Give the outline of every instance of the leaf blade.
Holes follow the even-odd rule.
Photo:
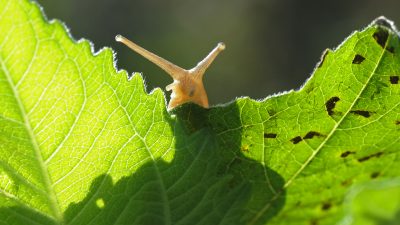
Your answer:
[[[271,97],[259,102],[244,97],[230,104],[205,110],[192,105],[186,105],[176,110],[172,116],[166,112],[164,94],[158,89],[148,95],[145,91],[142,78],[137,73],[127,82],[127,72],[116,72],[113,63],[113,54],[109,48],[93,55],[90,44],[86,41],[74,42],[59,22],[46,23],[39,9],[26,0],[1,1],[0,43],[0,94],[3,104],[0,108],[0,199],[0,221],[11,221],[16,224],[224,224],[291,224],[314,223],[329,224],[341,218],[342,201],[350,185],[374,179],[398,177],[395,164],[398,144],[398,89],[395,85],[399,56],[393,53],[399,49],[399,42],[394,30],[380,20],[363,31],[355,33],[336,50],[327,52],[314,74],[301,90]],[[8,83],[21,94],[20,106],[11,100],[17,96]],[[379,29],[388,29],[387,42],[382,41],[386,37]],[[20,115],[17,108],[22,106],[28,110]],[[28,144],[37,140],[36,151]],[[31,127],[27,133],[26,122]],[[10,76],[4,76],[8,69]]]

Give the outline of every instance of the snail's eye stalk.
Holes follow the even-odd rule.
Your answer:
[[[207,69],[215,59],[219,53],[225,49],[225,44],[222,42],[220,42],[208,55],[193,68],[190,71],[190,72],[197,76],[198,76],[202,77]]]
[[[118,34],[115,38],[117,42],[121,42],[133,50],[158,66],[169,74],[173,78],[174,82],[167,86],[167,91],[172,90],[171,99],[168,106],[169,110],[187,102],[192,102],[208,109],[208,98],[202,82],[202,78],[205,72],[221,51],[225,49],[225,44],[221,42],[201,61],[193,68],[189,70],[186,70],[151,52],[143,48],[124,37]]]
[[[160,57],[153,53],[143,48],[126,38],[121,35],[117,35],[115,38],[117,42],[120,42],[124,44],[128,47],[142,56],[155,64],[168,73],[172,78],[176,79],[175,75],[183,73],[185,70],[179,67],[165,59],[161,57]]]

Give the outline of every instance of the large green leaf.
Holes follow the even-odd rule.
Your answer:
[[[314,74],[299,91],[293,91],[258,101],[242,98],[226,105],[205,109],[189,104],[168,113],[163,92],[158,88],[150,94],[145,93],[142,77],[137,73],[128,80],[126,71],[117,72],[113,65],[113,52],[106,48],[93,55],[88,41],[74,42],[59,21],[47,22],[36,5],[26,0],[0,0],[0,224],[255,224],[334,224],[348,217],[344,200],[353,186],[366,185],[372,179],[390,181],[399,176],[400,124],[400,55],[399,38],[392,24],[383,18],[377,20],[363,31],[353,33],[336,51],[326,51]],[[357,201],[361,202],[369,195],[360,195]],[[386,201],[397,202],[398,198],[390,198]]]

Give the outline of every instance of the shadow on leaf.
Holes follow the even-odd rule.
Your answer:
[[[64,214],[65,224],[97,224],[147,224],[151,225],[166,224],[182,225],[189,224],[248,224],[256,218],[255,224],[264,224],[280,211],[285,201],[285,193],[281,194],[277,199],[274,191],[282,190],[284,179],[270,168],[265,168],[259,163],[242,155],[241,146],[242,127],[238,107],[235,103],[225,107],[208,109],[204,109],[192,104],[187,104],[173,111],[178,121],[171,121],[170,125],[174,129],[176,140],[174,160],[169,163],[162,160],[150,161],[146,163],[130,176],[121,178],[115,183],[110,175],[104,174],[94,179],[87,195],[81,202],[70,204]],[[24,212],[23,209],[2,209],[0,215],[11,211],[19,211],[23,214],[30,215],[34,212]],[[267,205],[268,209],[259,213]],[[269,183],[265,180],[268,173]],[[171,117],[166,113],[166,118]]]

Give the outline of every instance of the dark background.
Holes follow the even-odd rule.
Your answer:
[[[249,96],[256,99],[264,98],[271,94],[299,88],[311,74],[324,49],[337,47],[352,31],[361,29],[369,24],[374,18],[383,15],[400,25],[400,1],[396,0],[336,1],[298,0],[166,0],[37,0],[43,7],[48,19],[56,18],[66,23],[75,39],[85,38],[93,41],[96,52],[105,46],[111,46],[117,53],[117,67],[131,72],[143,72],[149,92],[155,87],[163,87],[172,82],[167,74],[126,47],[114,40],[115,34],[121,34],[147,49],[184,68],[192,68],[220,41],[224,41],[228,47],[217,59],[205,75],[205,84],[211,104],[223,103],[240,96]]]

